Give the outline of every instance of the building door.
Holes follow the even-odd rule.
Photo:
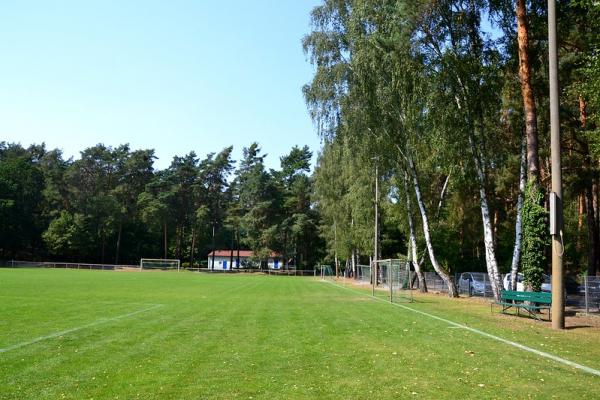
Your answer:
[[[227,268],[227,261],[223,261],[223,270],[226,270]]]

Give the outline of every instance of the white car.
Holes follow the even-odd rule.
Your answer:
[[[463,272],[460,276],[458,281],[458,285],[460,290],[468,291],[469,296],[478,295],[482,296],[491,295],[492,291],[491,284],[488,277],[487,279],[487,274],[479,272]]]
[[[551,292],[551,277],[545,274],[543,276],[543,281],[541,287],[541,292]],[[523,291],[525,290],[523,281],[524,277],[522,273],[517,273],[517,291]],[[505,290],[510,290],[510,280],[511,274],[509,273],[504,275],[503,286]]]

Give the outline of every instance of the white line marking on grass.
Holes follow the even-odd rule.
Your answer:
[[[61,336],[84,329],[130,317],[145,312],[158,308],[162,306],[161,304],[156,304],[152,306],[125,314],[116,316],[111,318],[101,319],[91,323],[81,326],[65,330],[51,334],[43,336],[24,342],[19,343],[9,346],[5,348],[0,348],[0,353],[4,353],[13,350],[37,343],[44,340],[55,338]]]
[[[477,329],[419,310],[397,303],[391,303],[387,300],[383,299],[348,288],[329,281],[324,281],[336,287],[350,291],[388,304],[393,305],[418,314],[440,321],[444,322],[456,328],[461,328],[480,335],[503,343],[540,356],[557,362],[583,371],[600,377],[600,371],[557,356],[552,354],[535,349]]]

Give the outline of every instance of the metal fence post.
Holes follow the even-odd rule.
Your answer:
[[[584,284],[585,302],[585,307],[586,315],[590,314],[589,313],[588,293],[589,288],[588,287],[588,276],[586,275],[584,275]]]
[[[389,282],[388,283],[390,287],[390,302],[393,302],[393,294],[392,275],[392,264],[390,260],[390,263],[388,267],[388,278]]]
[[[483,274],[483,281],[484,285],[483,290],[483,297],[486,298],[487,296],[487,274]]]

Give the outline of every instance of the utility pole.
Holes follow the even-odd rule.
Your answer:
[[[374,237],[374,253],[372,271],[373,276],[373,280],[372,295],[375,296],[375,289],[377,282],[378,265],[377,263],[379,250],[378,252],[379,218],[378,206],[379,200],[379,194],[378,179],[379,181],[378,172],[378,165],[377,158],[375,158],[375,208],[374,206],[375,212]]]
[[[548,0],[548,22],[550,101],[551,141],[551,172],[552,176],[551,211],[551,217],[552,257],[552,329],[564,329],[565,325],[564,314],[565,305],[564,292],[564,273],[563,260],[564,244],[562,238],[562,188],[560,142],[558,72],[557,34],[556,13],[556,0]]]

